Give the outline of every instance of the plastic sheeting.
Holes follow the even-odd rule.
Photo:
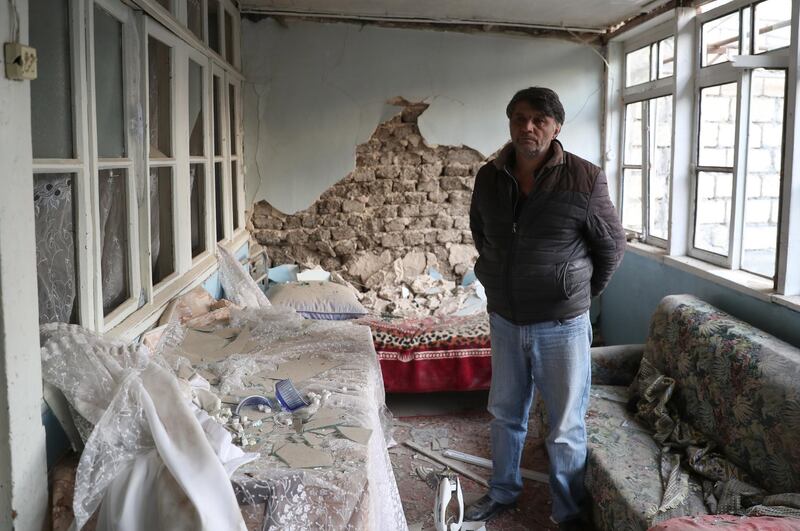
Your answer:
[[[217,253],[220,271],[220,280],[227,299],[239,306],[253,309],[269,307],[272,305],[266,296],[260,289],[255,281],[243,268],[233,254],[222,246],[218,244]]]

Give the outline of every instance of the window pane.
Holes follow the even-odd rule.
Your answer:
[[[704,88],[700,92],[700,109],[699,164],[703,166],[712,166],[733,167],[736,118],[736,104],[738,90],[736,82],[727,84]]]
[[[33,158],[74,158],[73,135],[71,59],[69,2],[65,0],[31,0],[29,4],[29,33],[30,45],[36,48],[40,59],[38,66],[38,78],[31,82],[31,117]]]
[[[746,182],[746,199],[744,209],[744,220],[741,268],[769,277],[774,277],[778,226],[783,140],[785,77],[785,70],[774,70],[754,69],[751,79],[751,93],[749,135]]]
[[[95,6],[94,11],[95,90],[96,102],[98,155],[102,158],[126,157],[125,134],[124,127],[125,119],[123,105],[123,89],[122,24],[102,8]]]
[[[233,221],[233,226],[234,230],[239,229],[239,217],[238,192],[238,181],[237,162],[232,160],[231,165],[231,201]]]
[[[149,122],[150,146],[150,158],[166,158],[171,157],[171,52],[169,47],[152,37],[148,37],[148,44]]]
[[[674,37],[672,36],[659,42],[658,47],[659,60],[658,61],[658,78],[660,79],[672,76],[674,71]]]
[[[734,0],[712,0],[712,1],[704,3],[697,8],[698,13],[704,13],[723,5],[728,4]]]
[[[623,217],[622,221],[624,228],[640,233],[642,232],[642,174],[640,169],[623,169],[623,203],[622,207]]]
[[[221,53],[220,24],[220,8],[218,0],[208,0],[208,41],[209,47],[217,53]]]
[[[172,168],[166,167],[152,168],[150,172],[150,208],[151,230],[151,255],[152,281],[154,286],[175,271],[174,264],[173,215],[173,195]]]
[[[171,0],[157,0],[158,3],[167,10],[170,11],[171,9]]]
[[[216,238],[218,242],[224,240],[225,236],[224,231],[224,223],[223,212],[224,208],[223,197],[223,188],[222,184],[223,176],[223,170],[222,163],[215,163],[214,166],[215,192],[215,208],[216,230]]]
[[[649,188],[648,192],[649,208],[649,234],[666,240],[668,234],[669,208],[669,191],[671,171],[672,107],[672,95],[651,100],[649,107],[649,152]]]
[[[739,54],[739,28],[740,24],[739,11],[733,13],[705,23],[702,27],[702,66],[707,66],[730,61],[731,57]]]
[[[75,208],[73,183],[75,175],[71,174],[34,174],[34,203],[39,311],[39,323],[59,322],[78,323],[76,288],[77,283],[76,250],[74,215]]]
[[[647,46],[638,50],[631,52],[626,55],[626,87],[635,85],[646,82],[650,80],[650,47]]]
[[[237,125],[236,102],[236,90],[234,85],[229,85],[229,112],[230,132],[229,136],[230,150],[232,155],[237,155]]]
[[[203,32],[202,27],[203,21],[202,4],[202,0],[187,0],[187,24],[189,29],[198,39],[203,40]]]
[[[696,248],[722,255],[727,256],[729,245],[733,174],[726,172],[709,172],[699,171],[697,178],[697,195],[694,244]]]
[[[204,164],[190,164],[190,171],[191,188],[190,201],[191,233],[192,258],[206,250],[205,239],[205,200],[206,196],[205,189],[205,168]]]
[[[130,297],[129,280],[128,193],[126,169],[107,169],[99,171],[99,221],[101,236],[101,266],[103,305],[104,317],[109,314]]]
[[[204,139],[203,92],[204,79],[202,67],[193,61],[189,60],[189,107],[190,155],[195,156],[200,156],[204,155]]]
[[[214,155],[217,156],[222,156],[222,129],[223,125],[221,122],[221,103],[220,101],[222,88],[221,87],[221,78],[217,76],[213,76],[213,107]]]
[[[638,102],[626,105],[625,130],[624,159],[624,164],[631,165],[642,165],[642,103]]]
[[[791,0],[767,0],[756,5],[755,10],[755,54],[783,47],[789,46],[790,40]]]
[[[225,29],[226,55],[227,62],[233,64],[234,52],[233,19],[230,13],[226,10],[224,11]]]

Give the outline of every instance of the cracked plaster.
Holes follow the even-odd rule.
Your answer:
[[[379,124],[398,111],[386,101],[398,95],[412,101],[424,101],[431,105],[419,122],[421,133],[431,145],[467,145],[487,156],[508,140],[505,105],[516,90],[531,85],[549,86],[560,94],[568,116],[560,138],[567,149],[593,162],[600,163],[603,64],[595,51],[584,45],[560,40],[503,35],[490,35],[295,21],[283,28],[270,18],[255,22],[242,20],[242,44],[244,92],[246,187],[248,204],[265,199],[284,213],[294,213],[311,205],[324,191],[355,169],[355,147],[369,139]]]

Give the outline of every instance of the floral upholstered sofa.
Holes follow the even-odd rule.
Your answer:
[[[736,514],[757,518],[784,516],[800,525],[800,498],[800,478],[800,350],[765,333],[690,295],[674,295],[663,298],[653,315],[646,345],[593,349],[593,383],[587,421],[589,452],[586,484],[592,496],[594,524],[601,530],[643,530],[685,515]]]

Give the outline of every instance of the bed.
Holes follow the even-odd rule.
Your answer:
[[[283,281],[272,286],[266,295],[274,305],[287,306],[307,318],[321,320],[348,320],[370,328],[386,392],[415,393],[446,391],[488,390],[491,378],[491,352],[488,316],[482,287],[477,283],[456,287],[454,282],[425,275],[410,283],[410,290],[398,284],[390,285],[380,293],[383,298],[394,296],[392,315],[387,315],[386,306],[367,302],[368,297],[362,297],[366,307],[357,300],[354,287],[334,282]]]
[[[354,322],[370,327],[384,382],[386,392],[413,393],[444,391],[471,391],[488,389],[491,379],[491,353],[488,314],[482,312],[470,315],[439,316],[416,318],[398,318],[367,316]]]

